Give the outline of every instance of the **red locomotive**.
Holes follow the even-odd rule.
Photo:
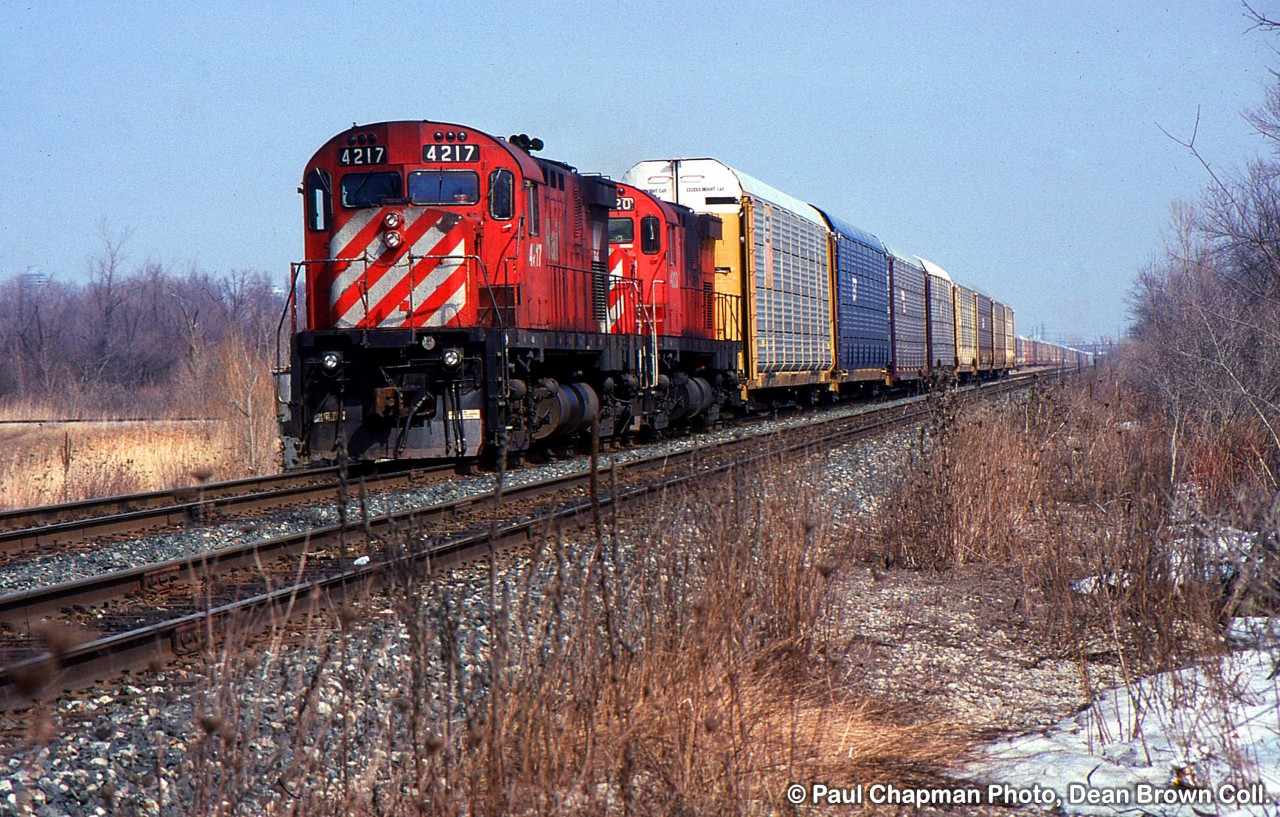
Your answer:
[[[716,315],[734,308],[710,287],[713,243],[719,235],[719,220],[533,154],[542,144],[523,135],[502,139],[456,124],[402,121],[354,127],[328,141],[309,161],[303,179],[306,259],[293,267],[293,294],[303,280],[302,307],[291,297],[293,322],[303,313],[305,325],[293,327],[288,392],[282,424],[287,464],[394,458],[461,458],[525,450],[539,441],[580,439],[596,423],[602,438],[714,417],[721,406],[736,401],[737,343],[715,339]]]

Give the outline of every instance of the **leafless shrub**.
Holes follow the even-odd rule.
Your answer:
[[[1160,723],[1192,759],[1207,751],[1228,761],[1238,779],[1256,779],[1256,760],[1243,755],[1234,741],[1236,704],[1248,698],[1240,677],[1241,659],[1224,636],[1224,618],[1241,613],[1275,615],[1280,594],[1276,501],[1261,514],[1241,515],[1239,497],[1214,505],[1214,482],[1174,478],[1198,472],[1171,462],[1184,445],[1170,442],[1173,430],[1159,400],[1131,382],[1135,371],[1122,363],[1069,385],[1033,389],[1027,398],[1004,406],[961,412],[923,435],[909,474],[876,525],[880,549],[897,565],[944,570],[960,562],[977,561],[1015,568],[1024,581],[1019,604],[1050,655],[1071,660],[1079,667],[1084,695],[1118,685],[1122,694],[1109,697],[1121,711],[1111,713],[1125,734],[1098,733],[1101,741],[1142,739],[1145,724]],[[1214,481],[1248,478],[1228,469],[1213,476]],[[946,531],[928,528],[930,518],[946,519]],[[1151,672],[1174,670],[1153,680]]]
[[[966,411],[937,422],[923,436],[914,467],[876,526],[889,563],[912,567],[943,568],[971,560],[1016,565],[1025,579],[1025,607],[1055,648],[1083,660],[1102,652],[1113,653],[1132,673],[1180,665],[1215,645],[1216,624],[1222,612],[1224,585],[1217,554],[1205,546],[1206,537],[1175,523],[1166,431],[1158,416],[1148,414],[1118,372],[1105,368],[1097,377],[1068,385],[1038,386],[1017,403]]]
[[[102,228],[102,248],[90,259],[87,283],[67,284],[52,275],[49,280],[13,279],[0,284],[0,349],[7,363],[0,375],[0,403],[14,407],[34,405],[59,418],[128,416],[206,416],[210,405],[219,399],[204,386],[201,373],[212,365],[209,359],[228,341],[250,348],[269,375],[268,341],[272,341],[283,301],[265,274],[238,270],[221,276],[192,268],[183,274],[151,260],[127,269],[127,233],[117,236]]]

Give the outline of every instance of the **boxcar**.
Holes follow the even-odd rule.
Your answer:
[[[821,211],[831,227],[831,233],[835,305],[837,361],[834,379],[836,383],[887,380],[891,358],[889,302],[890,261],[886,248],[876,236]]]
[[[890,249],[892,306],[890,323],[893,338],[892,377],[893,382],[923,379],[928,369],[928,345],[926,303],[926,276],[923,268],[916,264],[912,258]]]

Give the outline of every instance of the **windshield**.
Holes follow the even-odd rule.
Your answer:
[[[472,204],[478,201],[479,195],[478,175],[472,171],[445,171],[415,171],[409,175],[409,198],[413,205]]]
[[[629,217],[610,217],[608,227],[608,242],[611,244],[628,244],[634,242],[634,220]]]
[[[372,173],[351,173],[343,177],[341,184],[341,197],[342,205],[347,208],[355,208],[379,206],[384,199],[401,197],[401,175],[397,172],[374,172]]]

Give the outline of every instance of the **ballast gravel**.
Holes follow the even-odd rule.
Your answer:
[[[222,726],[208,722],[209,712],[255,724],[246,766],[252,769],[273,758],[317,761],[332,749],[295,741],[288,726],[309,693],[319,716],[355,724],[374,718],[403,691],[406,673],[422,646],[393,613],[394,599],[374,599],[359,620],[311,638],[307,646],[258,646],[262,663],[238,676],[234,700],[219,699],[207,682],[209,669],[196,663],[177,664],[40,704],[25,712],[0,717],[0,815],[185,814],[193,800],[188,763],[193,748]],[[1025,645],[986,612],[968,610],[939,583],[917,583],[918,575],[853,569],[847,581],[843,617],[850,639],[843,660],[850,687],[921,702],[929,714],[949,714],[978,728],[1000,729],[1040,722],[1076,704],[1068,669],[1054,664],[1028,684],[1014,658]],[[919,436],[908,430],[841,446],[817,458],[819,481],[827,486],[835,526],[851,536],[895,479]],[[97,564],[127,566],[196,552],[248,535],[234,524],[204,530],[148,537],[91,563],[71,558],[9,569],[2,577],[9,587],[29,586],[91,573]],[[457,685],[479,687],[487,683],[482,653],[491,638],[490,575],[485,564],[471,564],[438,579],[449,588],[437,598],[460,629]],[[490,477],[477,477],[368,500],[370,514],[491,489]],[[336,520],[332,507],[284,513],[261,523],[252,535],[262,537]],[[291,794],[267,778],[249,784],[254,797],[235,812],[255,815],[283,807]],[[377,665],[375,676],[355,679],[367,685],[369,702],[336,711],[331,701],[342,700],[341,679]],[[375,762],[357,751],[340,761],[331,754],[328,772],[336,780]],[[586,467],[579,459],[510,474],[512,480],[537,479]],[[957,628],[995,626],[980,636],[984,661],[973,664]],[[982,611],[1002,608],[1000,576],[973,583],[988,603]],[[521,554],[505,553],[496,556],[498,578],[521,568]],[[325,660],[336,670],[317,691],[306,689],[307,680]],[[983,691],[1001,686],[1017,691],[997,700],[983,699]],[[929,689],[929,678],[944,679],[941,689]],[[671,450],[695,443],[675,440]]]

